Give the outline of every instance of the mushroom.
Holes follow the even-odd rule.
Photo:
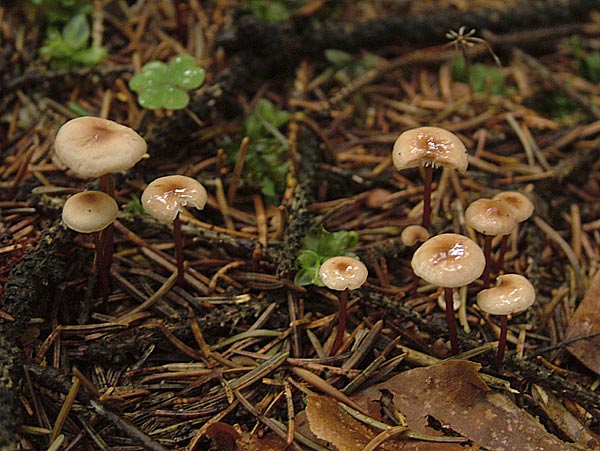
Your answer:
[[[491,267],[491,251],[492,237],[500,235],[504,236],[510,234],[517,224],[510,210],[501,201],[485,198],[480,198],[470,204],[465,211],[465,221],[467,225],[471,227],[484,236],[484,252],[486,263],[482,276],[483,284],[486,289],[489,285],[489,279]]]
[[[468,164],[468,158],[466,148],[460,139],[451,132],[439,127],[420,127],[403,132],[397,139],[393,147],[392,156],[395,167],[399,170],[420,166],[424,167],[424,182],[422,226],[428,230],[431,219],[431,198],[432,172],[434,167],[443,166],[457,169],[462,172],[466,171]]]
[[[502,202],[508,210],[509,209],[517,223],[515,230],[518,228],[518,224],[530,218],[534,211],[534,205],[526,196],[518,192],[510,191],[497,193],[492,199]],[[496,272],[499,273],[503,270],[504,259],[508,244],[509,235],[503,235],[498,256],[496,263]]]
[[[342,344],[346,326],[348,295],[348,290],[354,290],[361,287],[367,279],[368,271],[366,267],[361,261],[351,257],[345,256],[337,256],[328,259],[320,265],[319,276],[322,282],[329,288],[333,290],[341,291],[339,299],[340,307],[337,330],[335,340],[332,348],[331,355],[334,355],[340,348]]]
[[[58,158],[76,174],[83,177],[99,177],[101,189],[111,195],[113,189],[112,173],[125,171],[131,168],[141,159],[146,156],[147,145],[144,139],[136,132],[130,128],[107,119],[89,116],[74,118],[62,125],[57,134],[55,141],[55,151]]]
[[[141,202],[146,212],[161,222],[172,222],[174,229],[174,242],[178,274],[178,283],[181,287],[184,282],[183,237],[181,231],[181,224],[178,213],[187,205],[202,210],[207,202],[207,193],[202,184],[190,177],[179,175],[172,175],[155,179],[147,186],[142,195]]]
[[[500,315],[501,323],[501,327],[497,354],[494,369],[499,372],[503,362],[506,346],[508,315],[510,315],[524,311],[532,305],[535,300],[535,289],[526,277],[516,274],[505,274],[497,277],[497,286],[483,290],[477,294],[477,304],[482,311],[493,315]]]
[[[118,206],[114,198],[102,192],[96,191],[86,191],[74,195],[68,198],[63,206],[62,217],[64,224],[69,228],[77,232],[87,234],[92,234],[95,246],[96,259],[98,275],[103,299],[107,299],[109,284],[109,270],[110,266],[106,264],[106,248],[102,245],[101,236],[102,232],[112,225],[118,214]]]
[[[433,285],[444,288],[444,292],[449,335],[452,353],[456,355],[459,351],[455,317],[453,306],[453,289],[469,284],[481,275],[485,266],[485,258],[481,249],[475,242],[465,236],[452,233],[446,233],[435,236],[426,241],[416,250],[411,261],[411,265],[415,274]]]
[[[76,174],[83,177],[99,177],[100,189],[114,197],[114,179],[112,173],[125,171],[131,168],[141,159],[146,156],[147,145],[144,139],[133,129],[109,120],[97,117],[87,116],[73,119],[63,124],[56,135],[55,144],[55,153],[58,159]],[[105,272],[109,275],[112,258],[113,240],[113,228],[111,224],[100,236],[100,245],[103,249],[101,265],[105,266]]]

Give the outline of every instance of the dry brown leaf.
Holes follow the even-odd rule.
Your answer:
[[[432,430],[428,425],[428,418],[432,417],[447,427],[472,440],[475,444],[493,451],[566,451],[576,449],[549,433],[529,414],[515,405],[506,395],[491,391],[477,374],[480,365],[468,361],[452,360],[428,367],[413,369],[397,375],[382,383],[367,389],[353,397],[359,403],[371,411],[379,411],[378,401],[383,393],[388,392],[393,396],[394,406],[405,415],[410,430],[422,434],[431,434]]]
[[[285,441],[278,437],[273,435],[267,435],[259,439],[256,435],[252,435],[244,431],[236,441],[236,451],[285,451],[288,449]]]
[[[565,336],[565,340],[583,336],[595,334],[600,332],[600,271],[598,271],[594,277],[584,298],[571,317]],[[567,350],[582,363],[591,370],[600,375],[600,336],[597,336],[576,341],[567,346]]]
[[[311,430],[317,437],[330,443],[341,451],[360,451],[378,434],[342,410],[333,398],[326,396],[309,396],[306,411]],[[421,441],[410,439],[396,439],[384,443],[377,448],[386,451],[467,451],[468,448],[452,443],[441,443]]]

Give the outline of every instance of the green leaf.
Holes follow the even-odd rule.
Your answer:
[[[99,47],[95,48],[89,48],[78,50],[72,55],[72,59],[76,62],[88,66],[94,66],[105,58],[107,54],[107,49],[103,47]]]
[[[353,59],[351,54],[340,50],[334,49],[326,49],[324,52],[325,58],[336,67],[340,68],[352,63]]]
[[[163,99],[162,106],[167,109],[180,109],[184,108],[188,105],[189,101],[189,95],[184,91],[171,86],[166,86],[168,87],[163,87]]]
[[[302,250],[298,255],[295,263],[301,267],[305,267],[320,266],[321,258],[317,253],[311,250]]]
[[[85,47],[90,35],[90,28],[86,17],[82,14],[78,14],[71,19],[65,26],[63,30],[63,37],[65,42],[66,42],[75,49],[80,49]]]
[[[163,100],[163,90],[161,86],[152,86],[140,92],[138,97],[138,101],[140,105],[144,108],[152,110],[161,108]]]

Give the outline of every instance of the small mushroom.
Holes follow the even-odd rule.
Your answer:
[[[446,233],[435,236],[426,241],[416,250],[411,261],[411,265],[415,274],[433,285],[444,288],[444,292],[449,335],[452,352],[456,355],[459,351],[455,316],[453,306],[453,293],[454,289],[471,283],[481,275],[485,266],[485,258],[481,249],[476,243],[467,237],[452,233]]]
[[[501,328],[497,355],[494,367],[496,371],[500,371],[503,362],[506,346],[508,315],[519,313],[529,308],[535,302],[535,289],[526,277],[516,274],[505,274],[497,277],[497,286],[483,290],[477,295],[477,303],[480,309],[488,314],[499,315],[501,320]]]
[[[109,282],[109,271],[110,265],[107,266],[106,257],[106,250],[102,243],[101,238],[102,231],[106,230],[113,223],[117,216],[119,208],[114,198],[102,192],[96,191],[86,191],[74,195],[68,198],[63,206],[62,217],[64,224],[69,228],[77,232],[87,234],[92,234],[95,246],[96,260],[96,266],[103,298],[106,300],[108,294]]]
[[[103,192],[111,182],[109,179],[112,173],[125,171],[131,168],[141,159],[146,156],[147,145],[144,139],[133,129],[110,120],[90,116],[74,118],[62,125],[57,134],[55,142],[55,151],[58,158],[76,174],[83,177],[99,177]]]
[[[443,166],[457,169],[462,172],[466,171],[468,164],[468,158],[466,148],[460,139],[451,132],[439,127],[420,127],[403,132],[397,139],[392,150],[393,163],[398,171],[409,168],[422,166],[424,170],[424,185],[422,226],[428,230],[431,220],[431,197],[432,175],[433,168]]]
[[[340,307],[336,336],[331,353],[333,355],[339,350],[343,342],[343,338],[346,328],[347,309],[348,297],[348,290],[354,290],[360,288],[366,280],[368,275],[368,271],[365,265],[360,261],[354,258],[346,256],[338,256],[327,259],[320,267],[319,276],[322,282],[329,288],[337,291],[341,291],[339,299]]]
[[[530,218],[534,211],[534,205],[526,196],[518,192],[510,191],[505,191],[495,195],[492,199],[499,201],[505,205],[505,207],[509,209],[517,223],[521,223]],[[496,272],[499,273],[503,270],[504,263],[504,259],[508,245],[508,241],[509,235],[504,235],[502,238],[499,252],[496,264]],[[518,228],[518,224],[516,225],[515,230]]]
[[[499,235],[504,236],[510,234],[517,224],[514,217],[509,209],[501,201],[485,198],[480,198],[471,203],[467,208],[465,212],[465,221],[467,225],[471,227],[484,236],[484,254],[486,261],[486,265],[482,277],[484,287],[488,288],[491,268],[491,250],[492,238]]]
[[[79,176],[84,177],[99,177],[100,190],[114,197],[114,179],[112,173],[126,171],[136,164],[139,160],[146,156],[147,145],[144,139],[132,129],[113,121],[97,117],[87,116],[73,119],[63,124],[56,135],[55,144],[55,153],[57,158]],[[113,226],[109,225],[100,236],[100,246],[104,248],[103,254],[103,261],[99,263],[105,266],[105,272],[109,275],[112,258],[113,240]]]
[[[197,209],[203,209],[207,201],[207,193],[204,187],[196,179],[180,175],[172,175],[156,179],[147,186],[142,195],[141,202],[146,212],[161,222],[172,222],[174,229],[174,242],[178,273],[178,283],[181,287],[184,282],[183,237],[181,231],[181,223],[178,215],[184,207],[191,206]]]

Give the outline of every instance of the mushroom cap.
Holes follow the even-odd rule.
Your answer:
[[[67,227],[80,233],[89,233],[101,231],[111,224],[116,219],[119,208],[114,198],[105,193],[97,191],[86,191],[73,195],[67,199],[63,207],[62,216],[63,221]]]
[[[534,288],[527,278],[517,274],[504,274],[497,277],[497,286],[483,290],[477,294],[477,303],[481,310],[490,314],[497,315],[505,315],[517,313],[524,311],[532,305],[536,296]]]
[[[405,131],[398,137],[393,147],[392,157],[395,167],[399,170],[413,167],[430,165],[434,167],[441,166],[446,166],[455,168],[462,172],[466,171],[468,164],[468,157],[466,148],[460,139],[454,134],[442,128],[425,126]]]
[[[57,134],[55,142],[55,151],[59,159],[75,173],[83,177],[98,177],[108,173],[125,171],[131,168],[142,158],[146,155],[147,145],[144,139],[136,132],[130,128],[112,121],[96,117],[85,116],[73,119],[62,125]]]
[[[485,266],[485,258],[482,250],[475,242],[465,236],[452,233],[446,233],[435,236],[424,242],[415,252],[411,261],[411,265],[415,274],[429,283],[439,287],[458,287],[469,284],[481,275]]]
[[[534,213],[534,205],[526,196],[518,192],[512,191],[506,191],[504,192],[500,192],[491,199],[499,201],[504,204],[506,208],[510,211],[513,216],[518,223],[525,221]]]
[[[465,212],[465,218],[466,224],[473,228],[480,233],[493,236],[510,234],[517,224],[516,220],[509,209],[504,203],[497,200],[486,198],[480,198],[471,203],[467,208]]]
[[[199,209],[203,209],[207,201],[208,196],[204,187],[196,180],[187,176],[177,175],[173,175],[158,178],[151,182],[142,193],[141,202],[146,212],[159,221],[164,222],[173,222],[182,208],[189,205]]]
[[[345,256],[337,256],[327,259],[320,267],[319,272],[319,276],[323,283],[330,289],[342,291],[346,289],[354,290],[362,286],[366,280],[368,275],[368,271],[365,265],[361,261],[351,257]]]
[[[402,230],[400,238],[402,243],[406,246],[413,246],[418,243],[426,241],[430,236],[429,231],[420,225],[413,224],[406,227]]]

